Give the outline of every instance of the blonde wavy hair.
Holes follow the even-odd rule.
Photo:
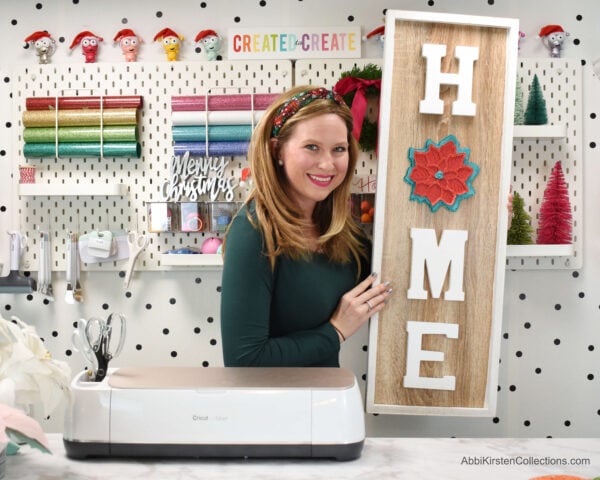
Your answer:
[[[314,86],[299,86],[283,94],[267,109],[252,135],[248,155],[253,185],[245,204],[255,204],[256,219],[247,208],[247,214],[251,223],[262,231],[265,244],[265,253],[269,258],[273,270],[278,255],[287,255],[294,259],[307,258],[311,253],[306,244],[306,229],[314,225],[317,229],[319,250],[336,263],[347,263],[353,260],[357,263],[360,277],[361,258],[367,258],[364,243],[364,234],[352,216],[350,208],[350,188],[358,157],[358,145],[352,134],[353,122],[352,113],[346,104],[341,104],[332,99],[315,99],[303,106],[288,118],[277,134],[275,148],[271,143],[273,123],[280,107],[296,95],[318,88]],[[301,122],[325,114],[336,114],[345,122],[347,129],[349,161],[347,172],[342,184],[324,200],[316,204],[311,222],[303,219],[300,208],[288,195],[288,181],[283,169],[278,163],[278,152],[293,133],[296,125]]]

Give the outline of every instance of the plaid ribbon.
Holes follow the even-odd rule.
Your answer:
[[[322,87],[311,90],[302,92],[295,95],[281,106],[278,110],[273,122],[271,137],[276,137],[287,120],[300,110],[303,107],[309,104],[316,99],[330,99],[341,105],[344,104],[343,98],[333,90],[328,90]]]

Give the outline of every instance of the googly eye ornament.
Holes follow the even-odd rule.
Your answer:
[[[26,37],[24,41],[34,48],[35,53],[38,57],[38,64],[49,64],[52,56],[56,50],[56,42],[52,37],[48,31],[37,31]]]
[[[201,30],[196,36],[195,41],[197,45],[204,53],[207,60],[212,61],[219,59],[222,46],[222,38],[217,33],[217,32],[211,29]]]
[[[82,31],[76,35],[69,48],[73,50],[76,46],[81,45],[82,53],[85,59],[85,63],[96,63],[100,42],[103,42],[103,38],[89,31]]]

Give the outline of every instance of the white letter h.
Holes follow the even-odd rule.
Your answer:
[[[446,45],[434,44],[424,44],[422,48],[422,56],[427,58],[426,71],[425,98],[420,101],[419,109],[420,113],[443,114],[444,102],[439,98],[440,84],[458,85],[457,100],[452,103],[452,115],[475,116],[476,106],[472,101],[473,65],[478,58],[478,47],[455,46],[455,55],[459,60],[459,73],[441,73],[441,60],[446,54]]]

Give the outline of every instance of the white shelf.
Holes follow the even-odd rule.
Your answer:
[[[555,257],[570,256],[574,255],[574,247],[572,244],[562,245],[539,245],[536,244],[532,245],[507,245],[507,257]]]
[[[222,256],[219,254],[160,254],[160,264],[163,266],[185,266],[208,267],[222,267],[223,263]]]
[[[112,196],[124,196],[127,192],[127,185],[120,183],[93,184],[89,183],[65,184],[34,184],[19,184],[18,191],[20,196]]]
[[[556,125],[515,125],[513,129],[513,137],[518,138],[536,138],[543,139],[562,138],[566,137],[567,132],[567,128],[566,124],[560,124]]]

